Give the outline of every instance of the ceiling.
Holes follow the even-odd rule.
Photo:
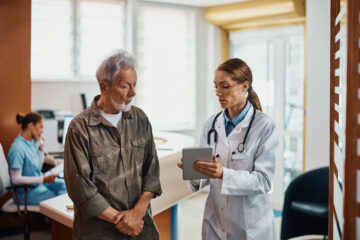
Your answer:
[[[248,0],[142,0],[145,1],[153,2],[166,3],[175,4],[192,6],[201,7],[205,7],[219,5],[227,4],[237,2],[241,2],[246,1]]]

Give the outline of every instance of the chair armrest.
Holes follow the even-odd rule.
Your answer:
[[[319,217],[324,218],[328,218],[328,204],[327,202],[313,201],[292,201],[291,206],[292,209],[297,211],[300,212]]]
[[[25,199],[24,203],[25,207],[25,214],[27,214],[27,193],[29,188],[32,188],[36,186],[33,184],[22,184],[20,185],[13,185],[6,187],[7,190],[11,190],[12,192],[15,196],[15,200],[17,208],[17,211],[20,216],[20,209],[18,197],[17,193],[17,189],[24,189],[25,193]]]

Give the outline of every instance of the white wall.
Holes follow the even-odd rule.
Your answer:
[[[330,113],[330,1],[326,0],[308,0],[306,8],[307,19],[306,30],[306,42],[307,46],[306,53],[306,66],[307,70],[306,85],[306,118],[305,169],[306,171],[324,166],[328,166],[330,161],[329,156],[329,147],[330,127],[329,123]]]
[[[89,107],[92,100],[97,94],[100,94],[100,92],[97,81],[91,82],[58,82],[44,81],[42,82],[32,82],[31,87],[31,106],[32,110],[47,109],[64,111],[68,111],[78,115],[82,110],[82,104],[80,95],[82,92],[86,93],[87,103]]]

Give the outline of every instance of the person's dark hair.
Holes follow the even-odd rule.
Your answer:
[[[21,113],[18,113],[16,116],[16,122],[19,124],[21,124],[21,129],[24,130],[26,129],[29,123],[33,123],[34,125],[40,122],[43,118],[43,116],[38,113],[34,112],[31,112],[25,115]]]
[[[216,71],[221,71],[225,72],[230,75],[231,79],[240,83],[242,83],[246,81],[250,82],[249,83],[248,99],[253,106],[257,109],[261,111],[262,111],[262,109],[260,101],[256,93],[252,88],[252,74],[251,70],[247,64],[242,60],[238,58],[233,58],[227,60],[219,65]]]

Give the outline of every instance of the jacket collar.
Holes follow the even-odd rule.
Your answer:
[[[237,125],[236,126],[233,131],[235,130],[237,131],[241,129],[241,128],[245,128],[249,126],[252,116],[254,111],[256,111],[256,108],[255,110],[252,104],[246,115],[244,119]]]
[[[100,97],[100,95],[96,95],[98,96],[95,96],[90,107],[89,108],[89,125],[91,126],[95,126],[99,124],[102,124],[106,126],[112,126],[112,124],[105,119],[102,115],[100,110],[96,105],[96,103]],[[134,119],[134,111],[132,107],[130,110],[130,111],[122,113],[122,117],[121,121],[123,121],[125,119]]]
[[[242,129],[243,128],[245,128],[249,126],[251,118],[253,114],[253,111],[256,111],[252,105],[251,106],[247,113],[245,117],[233,130],[229,135],[228,137],[236,133]],[[225,121],[224,114],[220,114],[215,124],[215,128],[221,138],[226,139],[227,139],[225,125]]]
[[[225,128],[229,122],[231,122],[236,126],[246,117],[247,113],[249,110],[251,106],[251,104],[248,100],[243,110],[236,116],[231,120],[229,119],[228,114],[228,109],[225,109],[223,112],[225,120]]]

